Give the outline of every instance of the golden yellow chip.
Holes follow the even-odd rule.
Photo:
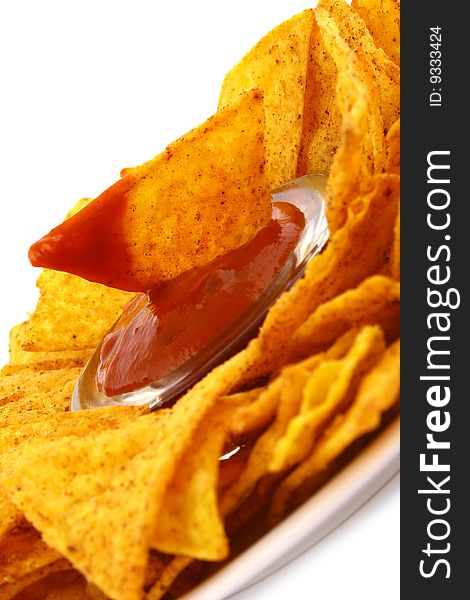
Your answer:
[[[321,351],[349,329],[375,323],[380,324],[389,339],[393,340],[398,336],[400,311],[400,286],[398,282],[380,275],[373,275],[362,282],[358,287],[347,291],[320,305],[295,333],[293,348],[293,357],[297,359]]]
[[[327,188],[329,230],[334,232],[344,224],[348,205],[358,193],[367,191],[372,175],[383,171],[386,158],[384,133],[397,118],[399,109],[399,75],[394,64],[378,51],[365,27],[357,27],[358,20],[347,6],[340,2],[330,2],[324,1],[315,11],[317,26],[312,35],[312,63],[318,73],[312,76],[310,87],[312,91],[307,94],[307,108],[312,117],[303,136],[302,150],[299,165],[299,173],[316,172],[321,165],[316,156],[322,157],[325,148],[332,148],[330,166],[330,173]],[[325,91],[329,85],[331,102],[320,95],[321,105],[316,106],[315,91]],[[386,73],[376,67],[376,62],[385,63],[387,67]],[[325,67],[325,80],[323,81],[323,63]]]
[[[309,59],[309,44],[313,23],[313,12],[310,8],[295,16],[276,27],[260,40],[225,77],[220,94],[219,107],[224,107],[235,100],[241,93],[252,88],[260,88],[264,93],[266,122],[266,176],[271,189],[294,178],[296,174],[297,162],[303,125],[307,70]]]
[[[5,583],[10,583],[25,576],[30,573],[47,565],[52,563],[61,558],[59,553],[48,546],[42,539],[40,534],[31,527],[27,526],[25,528],[19,527],[11,531],[0,543],[0,586]]]
[[[325,46],[321,32],[315,18],[310,39],[309,59],[303,119],[303,128],[297,168],[297,175],[304,175],[310,173],[328,174],[340,142],[342,116],[337,104],[336,91],[338,72],[335,62]]]
[[[10,333],[10,365],[18,369],[22,367],[31,367],[39,369],[53,369],[84,365],[92,353],[92,348],[80,350],[46,351],[40,351],[32,352],[23,349],[23,344],[24,332],[28,326],[27,322],[14,326]]]
[[[255,396],[251,401],[237,407],[231,418],[230,428],[231,434],[235,437],[244,435],[261,429],[270,423],[275,415],[281,396],[281,391],[284,385],[282,377],[277,377],[264,388],[253,390]],[[309,372],[318,366],[322,360],[342,357],[348,350],[355,336],[355,330],[352,330],[339,337],[326,352],[318,353],[313,356],[310,356],[301,363],[297,363],[296,368],[302,368]]]
[[[30,258],[35,265],[71,272],[90,280],[127,290],[146,291],[161,280],[168,279],[195,266],[200,266],[248,241],[272,219],[271,197],[264,173],[264,113],[262,96],[260,90],[251,90],[201,125],[170,145],[162,154],[134,169],[79,212],[68,219],[31,247]]]
[[[57,439],[67,435],[84,436],[98,430],[117,428],[127,421],[137,418],[146,409],[133,407],[113,407],[91,411],[84,411],[77,413],[62,413],[51,415],[47,419],[33,418],[25,422],[23,418],[21,422],[11,420],[6,427],[0,428],[0,470],[5,474],[7,470],[5,464],[2,464],[2,455],[8,454],[9,448],[17,448],[21,444],[34,438]],[[21,511],[14,505],[0,487],[0,541],[5,534],[19,523],[22,517]],[[4,597],[0,594],[0,599]]]
[[[93,200],[92,198],[88,198],[84,197],[86,198],[82,198],[67,212],[66,218],[68,218],[79,212],[81,210]]]
[[[28,395],[49,392],[53,394],[55,390],[59,390],[71,381],[77,379],[80,372],[79,368],[70,368],[51,370],[39,370],[25,367],[18,370],[9,375],[3,375],[0,379],[0,406],[7,403],[12,396],[16,399],[23,398]]]
[[[15,527],[20,522],[22,515],[21,511],[11,502],[0,486],[0,541],[4,538],[5,534]]]
[[[361,383],[350,408],[346,413],[338,416],[319,441],[309,458],[298,466],[280,485],[274,496],[270,513],[270,520],[272,524],[284,516],[295,492],[328,467],[350,444],[363,435],[377,428],[380,424],[382,414],[391,408],[398,400],[400,387],[400,344],[398,340],[385,350],[377,363],[364,378]]]
[[[364,80],[364,70],[358,57],[341,36],[337,26],[326,11],[316,8],[315,13],[316,20],[323,43],[316,46],[317,51],[325,47],[326,55],[332,59],[337,73],[335,101],[340,117],[340,136],[335,144],[336,150],[331,165],[327,187],[328,213],[329,231],[333,233],[343,225],[346,218],[348,203],[366,188],[373,174],[376,151],[374,144],[376,125],[376,110],[371,110],[367,84]],[[306,151],[308,157],[315,156],[317,147],[323,140],[325,127],[328,135],[329,118],[323,119],[320,135],[316,135],[315,130],[307,136],[309,147]],[[309,172],[315,168],[315,161],[311,164],[308,158],[305,167]],[[334,122],[337,118],[333,112]]]
[[[249,456],[246,468],[241,475],[224,494],[221,500],[221,510],[224,515],[229,514],[250,493],[257,482],[267,471],[267,465],[271,456],[272,447],[285,430],[288,422],[297,412],[301,396],[301,392],[308,378],[309,371],[302,365],[285,368],[281,374],[280,396],[275,419],[267,431],[258,438]]]
[[[50,386],[47,391],[38,392],[34,390],[34,382],[25,385],[19,394],[6,395],[0,402],[0,428],[24,423],[26,419],[69,410],[74,387],[81,370],[80,368],[73,368],[48,371],[40,374],[37,379],[45,389]],[[33,387],[26,392],[29,384]],[[22,369],[21,374],[26,372]]]
[[[0,428],[0,467],[2,463],[2,455],[8,454],[8,449],[13,448],[17,450],[18,446],[33,439],[55,440],[66,436],[83,437],[98,431],[117,429],[148,411],[147,407],[134,407],[117,406],[96,409],[92,411],[61,412],[45,415],[31,415],[30,419],[21,421],[12,419]]]
[[[384,136],[400,115],[400,91],[399,87],[400,79],[400,69],[394,62],[390,60],[382,49],[377,47],[374,40],[365,24],[350,5],[343,0],[320,0],[318,7],[326,10],[338,26],[341,35],[350,47],[364,59],[363,67],[367,63],[367,69],[372,73],[373,84],[369,89],[371,107],[377,102],[379,111],[383,121],[384,129],[376,134],[382,141]]]
[[[180,433],[169,427],[172,412],[160,411],[125,424],[119,429],[99,431],[81,438],[70,436],[50,441],[31,441],[21,445],[17,453],[9,452],[10,468],[6,469],[8,476],[2,483],[13,501],[33,524],[40,529],[46,542],[62,554],[91,581],[103,591],[117,600],[132,600],[140,598],[157,507],[175,467],[171,451]]]
[[[364,21],[373,37],[376,45],[384,50],[391,60],[400,66],[400,0],[352,0],[352,6]]]
[[[121,313],[123,308],[132,297],[132,293],[115,290],[99,284],[88,282],[76,276],[45,269],[38,278],[40,297],[36,308],[23,332],[22,346],[24,350],[52,352],[56,351],[89,349],[97,346],[104,335]]]
[[[167,592],[175,580],[192,562],[192,558],[182,557],[174,557],[164,570],[160,578],[159,579],[147,594],[147,600],[160,600]]]
[[[58,559],[56,561],[32,571],[20,578],[0,586],[0,600],[45,600],[50,587],[50,578],[52,574],[59,574],[56,576],[62,578],[62,573],[70,569],[70,563],[65,559]]]
[[[219,457],[222,455],[228,428],[227,417],[228,411],[214,408],[195,432],[191,445],[181,459],[174,476],[167,490],[156,520],[156,525],[151,546],[166,553],[186,556],[209,561],[222,560],[228,556],[228,542],[218,507],[217,489],[218,485]]]
[[[323,362],[309,377],[303,390],[299,414],[290,421],[283,436],[277,442],[272,452],[272,457],[268,470],[274,473],[283,471],[306,458],[312,449],[323,429],[332,421],[335,416],[345,411],[351,402],[361,377],[374,365],[385,346],[382,330],[377,326],[365,326],[358,334],[347,355],[341,360]]]

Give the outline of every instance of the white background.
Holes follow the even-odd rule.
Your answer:
[[[135,165],[159,153],[169,142],[206,119],[216,108],[220,84],[224,75],[261,36],[284,19],[310,5],[298,0],[255,0],[236,3],[212,0],[163,2],[137,1],[19,1],[0,2],[0,167],[1,175],[0,250],[1,264],[0,357],[2,364],[8,360],[8,330],[34,308],[36,295],[34,283],[38,273],[27,262],[27,247],[56,224],[81,196],[95,196],[117,178],[122,167]],[[236,597],[240,600],[263,598],[323,599],[394,600],[399,597],[399,520],[398,477],[339,529],[285,569]]]

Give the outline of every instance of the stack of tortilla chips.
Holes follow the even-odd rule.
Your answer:
[[[379,429],[397,407],[399,396],[399,24],[399,0],[353,0],[352,7],[341,0],[321,0],[317,8],[306,10],[270,31],[224,78],[218,116],[208,121],[208,127],[219,127],[225,111],[265,110],[252,139],[264,141],[265,153],[264,175],[269,189],[304,173],[328,173],[327,197],[330,239],[324,251],[310,263],[303,278],[276,301],[257,335],[242,351],[209,373],[171,407],[150,413],[146,408],[120,407],[70,413],[70,396],[82,366],[133,294],[86,281],[77,276],[44,269],[39,278],[40,300],[30,319],[11,330],[10,360],[0,377],[0,599],[100,599],[126,600],[176,598],[203,577],[208,564],[228,559],[240,531],[256,522],[259,534],[274,526],[312,494],[360,441]],[[205,126],[176,144],[198,144]],[[182,157],[171,166],[175,172],[187,168]],[[220,460],[229,450],[240,447],[232,459]]]

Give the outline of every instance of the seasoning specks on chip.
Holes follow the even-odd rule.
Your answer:
[[[269,32],[226,76],[220,95],[220,112],[143,166],[122,170],[122,177],[105,196],[119,212],[111,229],[125,245],[119,272],[107,260],[113,241],[107,238],[90,271],[78,269],[71,258],[101,243],[92,235],[103,216],[103,199],[82,198],[57,232],[86,230],[88,236],[71,238],[75,247],[58,268],[68,267],[74,274],[45,269],[39,277],[40,299],[29,320],[14,327],[10,336],[10,362],[0,374],[0,600],[167,600],[181,597],[207,576],[207,564],[228,560],[247,537],[255,541],[318,489],[368,436],[377,434],[399,406],[400,231],[399,8],[398,0],[353,0],[352,7],[340,0],[321,0],[318,8],[305,10]],[[311,171],[328,174],[327,194],[330,241],[290,290],[280,296],[270,310],[256,337],[178,398],[173,407],[151,413],[145,408],[118,406],[73,413],[69,411],[71,393],[83,364],[135,293],[106,287],[102,283],[145,292],[148,284],[207,261],[248,240],[271,219],[270,187]]]

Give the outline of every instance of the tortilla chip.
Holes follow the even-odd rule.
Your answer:
[[[102,285],[88,282],[76,276],[45,269],[40,275],[37,284],[41,295],[36,308],[31,316],[23,334],[22,349],[29,351],[44,351],[48,352],[90,349],[97,346],[104,335],[121,313],[123,308],[134,295],[130,293],[112,289]]]
[[[358,334],[348,354],[341,360],[322,362],[308,379],[303,390],[302,399],[299,414],[290,421],[283,436],[276,443],[269,466],[269,471],[274,473],[283,471],[301,461],[308,456],[320,434],[336,415],[342,413],[351,402],[361,378],[374,364],[385,347],[384,338],[379,326],[365,326]]]
[[[259,430],[271,421],[275,413],[282,387],[280,378],[278,378],[272,382],[260,393],[255,401],[250,404],[241,407],[237,409],[234,416],[231,421],[231,433],[235,436],[239,436],[254,431]]]
[[[242,470],[229,488],[222,490],[221,512],[226,516],[231,515],[232,527],[235,518],[236,527],[246,520],[260,503],[259,488],[256,492],[254,506],[251,500],[242,510],[242,514],[233,515],[233,511],[237,510],[254,492],[255,487],[268,473],[269,462],[276,442],[283,434],[290,419],[297,413],[300,403],[303,386],[309,375],[325,360],[341,358],[349,349],[358,331],[352,330],[339,339],[324,353],[316,355],[296,364],[285,367],[281,373],[251,405],[238,408],[232,415],[231,430],[234,435],[245,434],[254,428],[254,423],[258,427],[269,425],[269,427],[255,442],[247,457],[242,464]]]
[[[337,24],[341,35],[352,49],[365,60],[372,73],[374,85],[369,89],[371,105],[377,100],[384,127],[382,131],[377,132],[383,141],[383,134],[387,132],[399,116],[400,112],[400,69],[394,62],[390,60],[382,49],[377,47],[365,23],[357,14],[353,8],[343,0],[320,0],[318,7],[326,10]]]
[[[283,382],[281,377],[276,377],[266,387],[253,390],[246,392],[247,396],[253,394],[253,398],[237,407],[231,418],[230,429],[231,434],[235,438],[243,437],[256,431],[261,429],[270,423],[275,416],[279,401]],[[339,357],[343,356],[349,348],[354,338],[355,332],[351,330],[337,339],[326,352],[316,354],[305,359],[302,364],[305,369],[310,370],[314,368],[326,358]],[[232,396],[226,398],[237,396],[237,393]]]
[[[389,339],[393,340],[398,336],[400,312],[400,285],[396,281],[381,275],[373,275],[362,282],[358,287],[347,291],[320,305],[295,333],[293,348],[293,358],[298,360],[308,355],[317,353],[330,345],[334,340],[353,327],[360,327],[367,324],[379,323]]]
[[[297,169],[297,176],[311,173],[328,174],[341,139],[341,131],[342,115],[337,104],[336,91],[338,72],[335,62],[325,46],[322,34],[315,19],[313,23],[310,44],[303,121],[303,127]]]
[[[70,368],[51,370],[39,370],[25,367],[11,373],[12,374],[0,376],[0,406],[7,403],[12,395],[16,400],[32,394],[43,393],[54,393],[55,390],[60,390],[71,381],[76,381],[80,372],[79,368]]]
[[[160,600],[167,592],[175,580],[193,561],[191,558],[183,557],[174,557],[163,572],[160,578],[147,594],[147,600]]]
[[[38,386],[44,386],[46,391],[40,392],[33,392],[35,383],[25,384],[22,391],[18,394],[6,395],[0,402],[0,428],[15,424],[21,424],[25,419],[69,410],[74,386],[81,371],[80,367],[53,371],[47,371],[40,374],[36,381],[41,382]],[[19,373],[23,374],[27,370],[23,370]],[[28,389],[29,384],[33,389]]]
[[[228,554],[228,542],[218,508],[217,490],[219,466],[219,458],[222,454],[228,430],[227,410],[216,410],[217,406],[211,412],[195,432],[191,445],[181,459],[174,476],[165,494],[165,498],[157,518],[155,531],[152,541],[152,547],[169,554],[183,555],[204,560],[215,561],[225,559]]]
[[[91,411],[61,412],[48,415],[35,415],[27,420],[17,421],[13,420],[0,429],[0,465],[5,475],[6,468],[2,463],[2,458],[7,454],[10,447],[15,453],[20,445],[33,439],[56,440],[66,436],[83,437],[98,431],[117,429],[136,419],[149,410],[145,407],[136,407],[114,406],[95,409]]]
[[[242,92],[252,88],[260,88],[264,93],[266,122],[266,175],[269,187],[272,189],[295,178],[302,131],[307,71],[309,56],[309,41],[313,24],[313,11],[308,9],[279,25],[262,38],[225,77],[220,94],[219,107],[224,107],[235,100]]]
[[[6,583],[11,583],[25,576],[34,571],[52,563],[61,558],[60,554],[48,546],[42,539],[40,534],[30,526],[25,528],[17,528],[11,531],[0,543],[0,586]]]
[[[400,65],[400,0],[352,0],[352,6],[364,21],[373,37],[377,47],[383,49],[388,56],[396,65]]]
[[[23,349],[23,344],[24,332],[28,326],[28,322],[24,322],[13,327],[10,333],[10,365],[12,365],[18,370],[23,367],[31,367],[45,370],[63,368],[77,366],[83,366],[87,361],[94,349],[72,350],[55,352],[43,351],[30,352]],[[13,370],[10,368],[5,371]]]
[[[10,583],[6,583],[0,586],[0,600],[43,600],[47,600],[47,596],[49,589],[51,575],[57,573],[58,577],[62,577],[62,573],[70,568],[70,563],[64,559],[59,559],[52,563],[30,572],[26,575]]]
[[[91,198],[84,197],[79,200],[68,212],[65,218],[69,218],[77,213],[90,203],[93,199]]]
[[[29,520],[41,531],[47,543],[69,559],[73,565],[104,592],[117,600],[133,600],[141,597],[156,508],[160,505],[162,494],[174,467],[171,450],[178,432],[169,428],[170,411],[162,411],[142,416],[118,429],[99,431],[81,438],[70,436],[51,441],[31,441],[22,445],[17,453],[9,453],[10,466],[7,470],[8,478],[2,482],[7,492]],[[165,476],[165,467],[170,473]]]
[[[0,487],[0,541],[4,538],[5,534],[18,525],[22,518],[22,513],[9,499],[5,493]]]
[[[399,104],[399,82],[396,67],[376,48],[365,27],[357,28],[357,17],[348,13],[348,7],[342,3],[323,2],[319,6],[325,6],[329,12],[319,7],[315,11],[317,26],[313,31],[311,46],[311,64],[305,114],[310,115],[304,131],[298,173],[303,174],[326,168],[330,170],[327,188],[328,220],[330,231],[334,232],[345,223],[348,204],[359,194],[368,190],[372,176],[383,171],[386,158],[384,132],[398,116]],[[383,74],[376,66],[385,62],[390,73]]]
[[[382,415],[398,401],[400,385],[399,369],[400,357],[400,344],[398,340],[386,349],[377,363],[363,379],[348,412],[338,416],[332,424],[325,432],[308,459],[302,463],[280,484],[273,498],[269,519],[271,524],[277,523],[286,513],[296,491],[307,485],[309,481],[322,472],[350,445],[356,440],[367,433],[374,431],[380,424]]]
[[[18,581],[16,584],[11,586],[12,592],[8,591],[6,598],[13,598],[13,600],[90,600],[87,591],[87,586],[85,578],[77,571],[72,569],[70,563],[64,559],[62,559],[45,568],[39,570]],[[16,588],[21,590],[16,596],[12,591]],[[0,600],[4,597],[0,595]]]
[[[172,144],[161,154],[129,173],[78,213],[68,219],[30,248],[30,258],[35,265],[67,271],[110,286],[135,291],[146,291],[160,281],[171,278],[188,269],[203,265],[248,241],[272,219],[271,195],[264,174],[264,115],[262,95],[259,90],[253,90],[241,96],[233,103]],[[104,224],[111,226],[112,231],[104,230]]]
[[[272,447],[277,439],[281,436],[289,421],[297,412],[302,390],[308,378],[309,372],[302,364],[285,368],[280,376],[281,381],[279,401],[275,420],[268,430],[261,435],[256,442],[250,454],[246,468],[239,478],[224,494],[221,500],[221,510],[224,515],[228,514],[249,495],[257,481],[266,473],[266,466],[269,462]]]
[[[315,9],[315,16],[323,42],[314,46],[316,52],[326,50],[326,56],[333,60],[337,72],[335,101],[341,120],[339,143],[333,142],[337,148],[331,165],[327,187],[327,215],[330,232],[333,233],[343,225],[346,217],[349,202],[366,188],[374,171],[374,136],[370,136],[368,132],[378,130],[374,123],[376,111],[370,111],[370,101],[363,67],[359,59],[341,36],[337,26],[325,10]],[[329,130],[329,111],[326,116],[321,114],[319,135],[315,131],[306,135],[308,145],[307,152],[308,157],[315,156],[318,145],[322,143],[325,134],[332,134]],[[308,158],[305,167],[309,171],[315,170],[315,161],[311,164]],[[333,123],[336,124],[336,114],[333,110]],[[321,61],[321,55],[315,59]],[[327,72],[330,77],[332,69]]]

